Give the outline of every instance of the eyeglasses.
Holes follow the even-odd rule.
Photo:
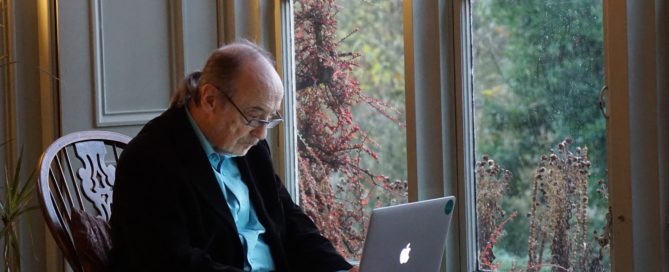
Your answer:
[[[267,128],[272,128],[280,124],[283,120],[281,115],[278,111],[274,113],[275,118],[271,118],[266,120],[254,118],[248,118],[242,111],[234,102],[229,95],[221,91],[221,92],[231,103],[234,107],[246,121],[246,125],[250,127],[256,128],[264,126]]]

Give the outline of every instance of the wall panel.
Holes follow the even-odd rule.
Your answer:
[[[184,58],[184,69],[185,74],[202,69],[205,61],[208,56],[214,49],[218,47],[218,36],[217,14],[218,14],[216,1],[188,1],[184,4],[183,15],[184,44],[183,48]]]
[[[164,110],[169,101],[170,91],[173,87],[173,82],[176,75],[172,72],[177,61],[172,49],[175,35],[172,28],[170,6],[167,1],[143,1],[121,0],[112,1],[92,0],[92,23],[94,62],[94,75],[96,102],[96,120],[98,126],[141,124],[156,116]]]

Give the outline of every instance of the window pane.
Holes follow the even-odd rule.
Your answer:
[[[472,0],[472,20],[474,88],[476,174],[477,180],[477,230],[479,266],[483,269],[499,269],[505,271],[513,267],[529,271],[603,271],[610,270],[608,248],[607,211],[605,121],[599,109],[599,92],[604,82],[602,8],[600,0],[551,0],[529,1],[497,0]]]
[[[406,141],[404,121],[404,75],[401,0],[381,1],[340,0],[299,0],[294,2],[296,78],[300,196],[301,206],[314,220],[323,233],[334,242],[340,252],[352,259],[360,259],[368,217],[372,208],[406,202],[407,193],[406,172]]]

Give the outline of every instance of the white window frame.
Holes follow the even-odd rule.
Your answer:
[[[669,81],[666,76],[669,63],[669,39],[667,35],[669,20],[668,5],[663,1],[642,1],[608,0],[604,2],[604,23],[607,96],[607,133],[610,204],[613,222],[611,258],[613,271],[665,271],[669,266],[669,201],[669,116],[667,109],[669,105]]]
[[[293,5],[291,0],[275,0],[276,4],[279,8],[279,13],[281,35],[280,36],[281,45],[280,50],[283,57],[281,61],[281,71],[284,87],[284,104],[283,125],[279,127],[279,142],[284,143],[283,146],[281,159],[282,163],[280,163],[284,184],[293,199],[294,203],[299,203],[299,182],[297,144],[297,121],[295,108],[296,104],[295,85],[295,74],[294,70],[295,64],[294,52],[293,17]]]

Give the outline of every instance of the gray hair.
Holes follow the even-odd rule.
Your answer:
[[[259,61],[263,60],[272,65],[275,63],[270,53],[257,45],[247,40],[241,40],[239,41],[225,45],[217,49],[209,56],[203,69],[201,72],[194,72],[185,77],[177,87],[171,99],[170,108],[179,108],[183,107],[192,99],[195,104],[199,105],[200,99],[199,87],[205,84],[211,84],[217,87],[220,91],[232,96],[234,91],[235,81],[238,78],[244,64],[255,61]]]

